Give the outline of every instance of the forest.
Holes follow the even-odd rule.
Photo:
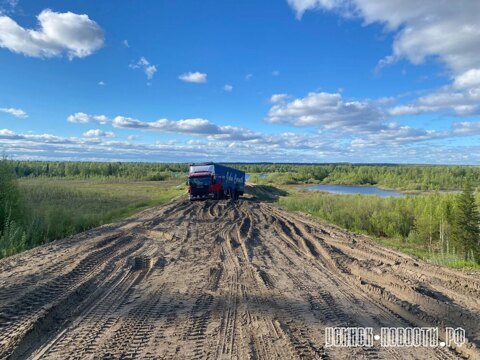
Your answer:
[[[416,191],[437,190],[460,190],[467,179],[474,188],[480,186],[480,166],[412,165],[387,165],[335,164],[260,164],[226,163],[250,174],[253,182],[282,185],[306,183],[319,183],[361,185],[374,185],[385,188]],[[65,162],[10,161],[17,177],[56,177],[82,179],[116,179],[153,181],[185,176],[188,171],[188,164],[182,163],[133,163]],[[259,179],[259,174],[269,174],[265,181]]]

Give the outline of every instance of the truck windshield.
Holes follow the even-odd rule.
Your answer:
[[[211,178],[210,176],[207,176],[203,177],[193,177],[189,178],[189,184],[193,187],[203,187],[210,186],[211,184]]]

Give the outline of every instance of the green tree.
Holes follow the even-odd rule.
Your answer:
[[[455,225],[455,231],[458,243],[460,247],[463,251],[465,260],[468,260],[469,254],[473,254],[477,262],[480,263],[480,214],[478,210],[473,191],[469,182],[467,181],[462,193],[458,196],[457,203],[457,209]]]

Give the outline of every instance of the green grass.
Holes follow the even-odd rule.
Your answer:
[[[9,249],[0,249],[0,257],[10,255],[49,241],[65,237],[110,222],[125,218],[147,208],[163,204],[185,193],[185,185],[179,185],[179,181],[120,181],[110,180],[106,181],[92,180],[72,180],[53,178],[28,178],[19,180],[19,187],[27,216],[22,228],[26,235],[25,243],[20,245],[12,243]]]
[[[178,182],[169,181],[161,182],[144,181],[134,182],[74,180],[54,179],[21,179],[19,185],[28,207],[36,214],[63,218],[63,222],[80,225],[80,229],[126,217],[146,208],[162,204],[185,192],[184,186],[177,187]]]

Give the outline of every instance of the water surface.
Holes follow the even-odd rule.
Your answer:
[[[372,195],[376,195],[382,197],[403,197],[406,195],[399,192],[391,190],[386,190],[380,189],[374,186],[360,186],[340,185],[322,184],[319,184],[306,187],[305,190],[310,191],[323,191],[336,194],[353,194]]]

